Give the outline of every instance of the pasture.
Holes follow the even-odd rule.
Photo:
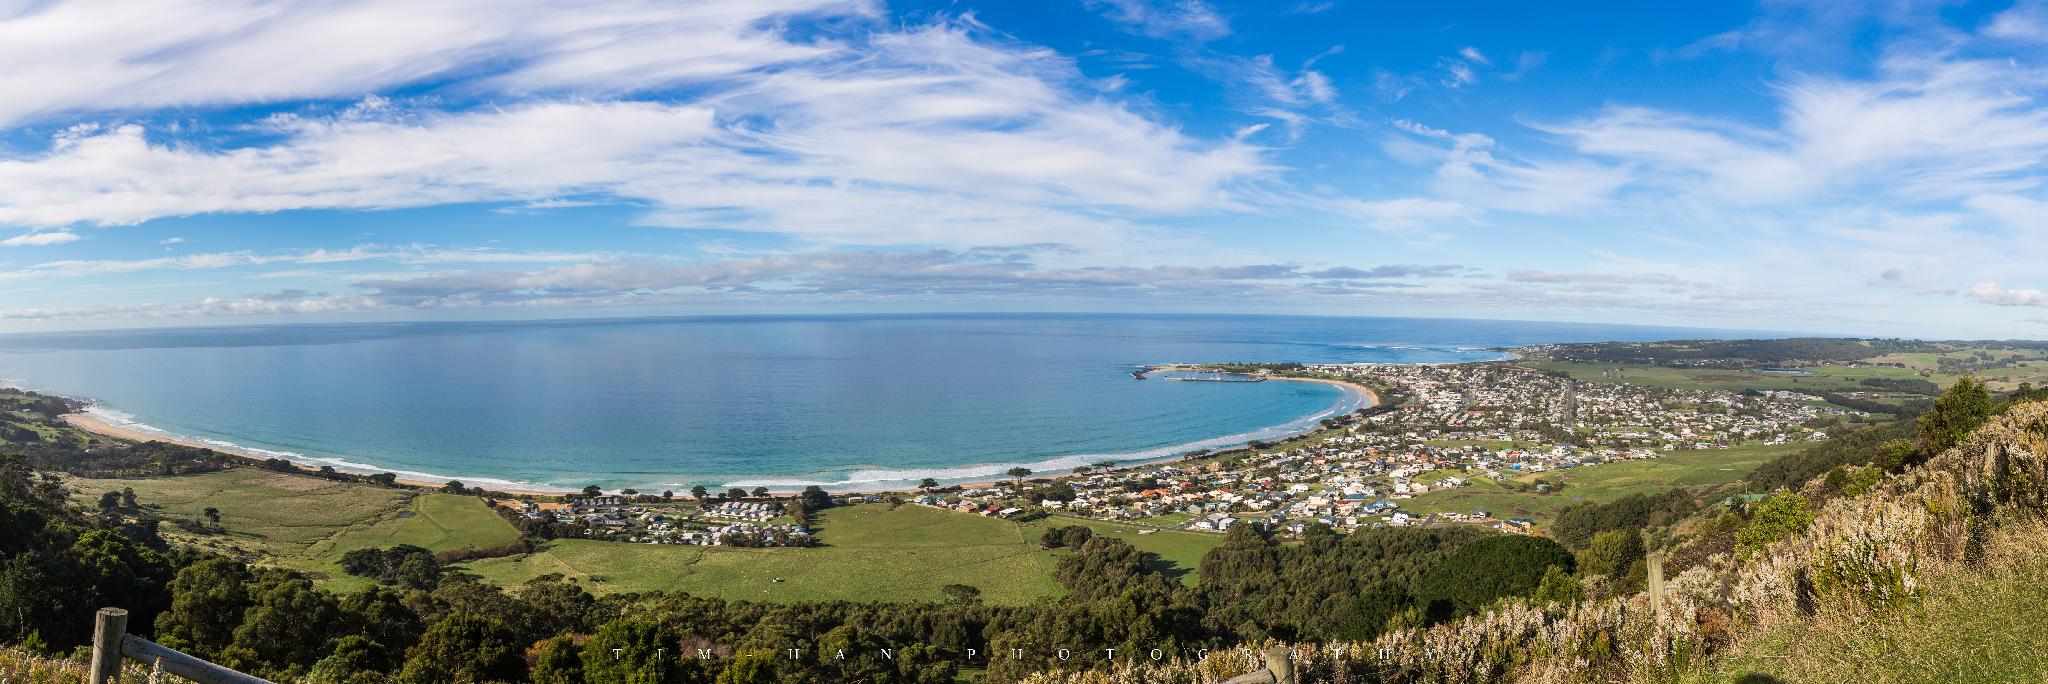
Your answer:
[[[1064,551],[1042,551],[1036,542],[1042,529],[1050,525],[1084,524],[1161,556],[1161,570],[1187,577],[1204,552],[1222,538],[1169,530],[1140,535],[1138,527],[1056,517],[1027,524],[917,506],[895,508],[877,504],[828,509],[820,514],[820,546],[812,548],[739,548],[633,544],[576,540],[555,541],[545,550],[525,557],[488,559],[466,564],[465,569],[496,583],[514,585],[551,572],[577,578],[595,592],[678,591],[723,598],[774,601],[852,600],[857,601],[940,601],[946,584],[965,584],[980,589],[985,602],[1013,605],[1059,595],[1062,590],[1052,578],[1053,565]]]
[[[132,486],[140,505],[164,517],[202,520],[205,508],[218,509],[224,534],[191,534],[165,525],[167,535],[193,544],[231,551],[308,573],[330,588],[343,591],[367,585],[369,581],[342,574],[338,562],[342,553],[359,548],[412,544],[437,551],[502,545],[518,538],[517,531],[475,497],[417,492],[330,480],[251,467],[241,467],[219,472],[171,477],[111,480],[69,479],[83,501],[94,501],[100,493]]]
[[[1655,459],[1609,463],[1514,476],[1505,482],[1497,482],[1481,477],[1471,478],[1468,486],[1420,495],[1397,502],[1410,513],[1470,512],[1487,509],[1495,518],[1530,517],[1543,528],[1563,507],[1584,501],[1607,502],[1637,493],[1655,494],[1680,486],[1711,492],[1735,484],[1763,463],[1810,446],[1798,443],[1781,445],[1747,444],[1724,449],[1684,450],[1669,452]],[[1518,491],[1517,486],[1530,484],[1539,479],[1566,484],[1562,489],[1550,492]]]

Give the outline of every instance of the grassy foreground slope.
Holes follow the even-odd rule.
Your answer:
[[[2041,628],[2048,625],[2048,549],[2038,541],[2048,534],[2048,526],[2034,524],[2000,532],[1988,545],[1985,561],[1976,568],[1947,567],[1925,578],[1926,592],[1916,602],[1890,612],[1849,609],[1831,604],[1810,618],[1789,620],[1765,627],[1739,642],[1706,671],[1687,679],[1698,684],[1734,681],[1759,674],[1789,684],[1817,684],[1852,680],[1868,684],[1907,682],[2048,682],[2048,650],[2039,646]]]
[[[1028,524],[915,506],[891,507],[877,504],[828,509],[820,514],[821,546],[812,548],[736,548],[630,544],[581,540],[557,540],[542,551],[523,557],[488,559],[465,564],[465,569],[496,583],[511,585],[553,572],[579,579],[593,592],[681,591],[718,598],[775,601],[840,600],[871,601],[942,601],[941,587],[952,583],[974,586],[993,604],[1019,604],[1061,593],[1051,573],[1060,552],[1039,550],[1037,539],[1045,525],[1079,522],[1057,519]],[[1221,537],[1169,531],[1138,535],[1136,528],[1103,523],[1092,526],[1160,555],[1164,563],[1189,570]]]

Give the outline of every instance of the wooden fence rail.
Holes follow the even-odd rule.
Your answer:
[[[96,615],[90,676],[90,684],[108,684],[119,674],[123,657],[158,668],[162,671],[201,684],[273,684],[267,680],[242,673],[157,644],[126,632],[128,612],[118,608],[102,608]]]

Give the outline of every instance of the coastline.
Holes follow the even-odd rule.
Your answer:
[[[284,457],[302,472],[315,473],[325,464],[355,475],[394,471],[361,465],[343,466],[308,462],[307,457],[288,458],[278,453],[136,427],[93,414],[89,410],[61,416],[68,423],[84,431],[119,440],[137,442],[156,441],[215,451],[255,462]],[[474,487],[511,494],[550,497],[573,493],[573,488],[508,482],[493,478],[455,475],[446,477]],[[817,483],[836,494],[878,494],[916,491],[914,483],[893,480],[868,483]],[[1381,397],[1369,386],[1335,379],[1269,376],[1267,380],[1323,383],[1360,398],[1359,409],[1380,405]],[[1114,472],[1156,465],[1181,458],[1186,451],[1200,448],[1197,442],[1170,448],[1174,452],[1132,459],[1094,472]],[[768,476],[769,481],[742,479],[723,483],[721,487],[765,486],[775,492],[792,492],[809,485],[773,482],[801,476]],[[1282,441],[1313,433],[1322,427],[1312,420],[1297,430],[1247,441]],[[399,476],[395,482],[412,487],[438,490],[445,481]],[[1001,480],[979,477],[941,482],[946,486],[987,487]],[[1151,371],[1193,368],[1189,363],[1149,367]],[[674,485],[653,483],[635,486],[645,491],[657,491]],[[1072,476],[1067,472],[1047,471],[1038,475],[1056,479]],[[992,467],[1005,464],[964,464],[958,468]],[[1215,447],[1221,449],[1242,448],[1243,442]],[[1107,460],[1116,454],[1087,455]],[[1041,460],[1076,458],[1072,455]],[[1242,435],[1217,438],[1231,439]]]
[[[1360,409],[1382,405],[1382,400],[1375,390],[1363,384],[1335,379],[1276,376],[1267,376],[1267,380],[1323,383],[1356,393],[1365,399]],[[1122,472],[1147,467],[1180,459],[1182,453],[1158,458],[1135,459],[1104,468],[1092,470],[1090,474]],[[982,480],[947,483],[941,484],[968,488],[988,488],[1008,480]],[[1284,441],[1315,433],[1323,428],[1318,424],[1312,424],[1298,431],[1277,437],[1276,441]],[[1149,367],[1148,372],[1162,370],[1189,370],[1196,366],[1189,364],[1171,364]],[[854,489],[845,492],[857,494],[876,494],[907,491],[903,489]],[[1075,477],[1075,473],[1057,473],[1048,478],[1054,481]]]
[[[276,457],[244,448],[210,444],[166,434],[162,434],[115,423],[89,413],[80,412],[64,414],[60,418],[70,425],[86,432],[123,441],[142,443],[153,441],[209,450],[254,462],[264,461]],[[525,488],[487,486],[483,489],[520,495],[553,496],[564,494],[569,490],[553,491]],[[446,482],[433,482],[413,478],[399,477],[394,482],[412,487],[439,490]],[[318,473],[318,466],[295,460],[291,463],[302,472]]]

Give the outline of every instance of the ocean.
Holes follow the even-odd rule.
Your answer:
[[[1363,405],[1363,397],[1336,386],[1299,382],[1224,383],[1133,380],[1128,371],[1142,365],[1178,362],[1311,362],[1440,363],[1502,358],[1495,348],[1554,342],[1762,336],[1714,330],[1480,320],[1198,315],[1019,315],[970,315],[679,317],[559,321],[335,324],[158,329],[0,335],[0,377],[17,386],[94,401],[100,417],[156,433],[351,470],[509,487],[685,490],[694,485],[872,489],[912,485],[925,476],[947,481],[987,479],[1019,465],[1047,474],[1102,460],[1135,461],[1289,434]]]

